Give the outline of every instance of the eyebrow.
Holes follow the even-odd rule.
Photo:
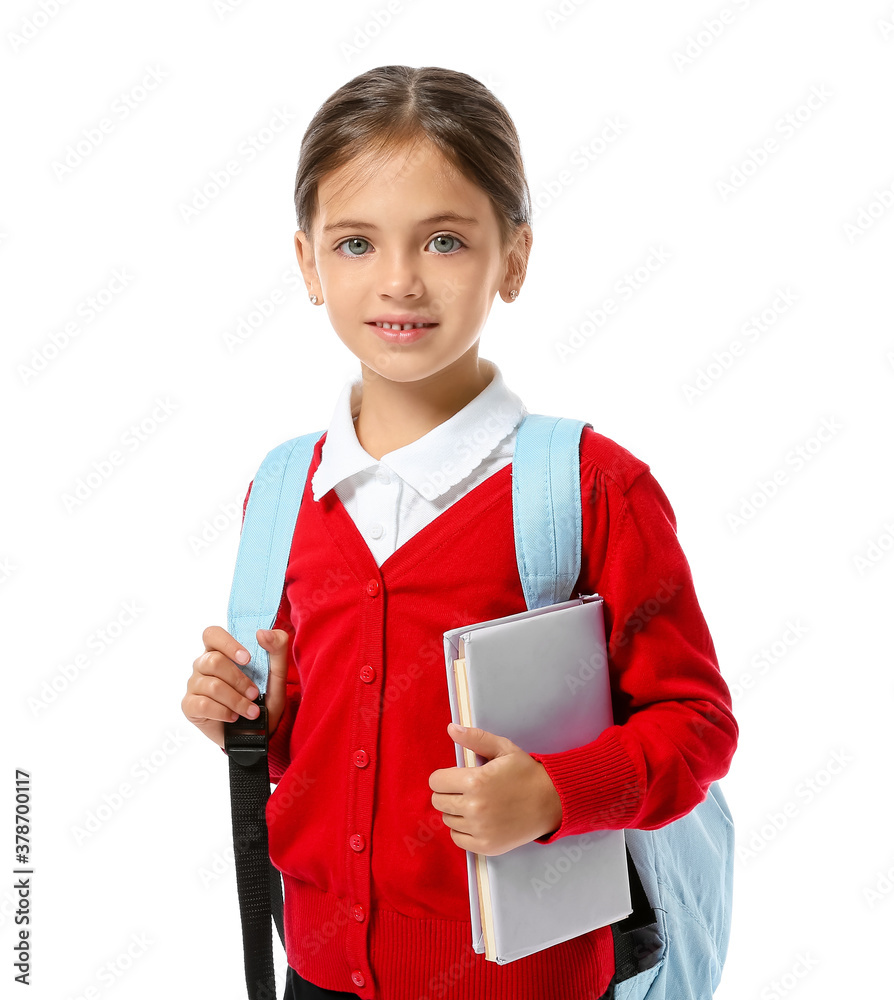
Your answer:
[[[418,226],[447,223],[449,222],[479,225],[478,219],[462,216],[458,214],[447,212],[428,217],[419,221]],[[342,219],[323,227],[323,233],[343,229],[355,229],[378,230],[378,227],[371,223],[360,220]]]

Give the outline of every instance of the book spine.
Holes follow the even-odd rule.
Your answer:
[[[479,907],[485,944],[485,960],[496,961],[496,948],[488,873],[486,856],[474,853]],[[472,725],[465,657],[454,659],[454,672],[456,684],[457,700],[460,718],[459,724],[468,727]],[[471,749],[463,747],[463,758],[466,767],[477,767],[476,754]]]

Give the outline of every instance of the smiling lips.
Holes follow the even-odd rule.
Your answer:
[[[374,331],[381,339],[394,343],[409,343],[420,339],[431,329],[439,324],[435,323],[416,321],[401,324],[384,321],[375,321],[368,324],[373,327]]]
[[[423,328],[437,325],[436,323],[427,321],[414,317],[410,317],[408,321],[384,321],[380,320],[370,321],[380,328],[400,330],[401,329],[405,330]]]

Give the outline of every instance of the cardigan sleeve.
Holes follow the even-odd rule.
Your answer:
[[[609,672],[615,723],[588,745],[562,752],[529,755],[543,764],[563,803],[560,827],[535,841],[548,844],[561,837],[604,829],[657,829],[687,814],[706,797],[709,785],[727,773],[737,744],[738,726],[732,714],[730,692],[719,670],[713,642],[696,596],[690,567],[677,538],[675,514],[662,488],[645,465],[626,487],[598,468],[590,470],[590,503],[584,505],[582,570],[576,593],[598,593],[603,597]]]
[[[289,655],[286,688],[286,700],[282,715],[273,734],[268,743],[268,764],[271,783],[277,783],[285,772],[290,762],[290,739],[301,697],[300,682],[295,654],[295,629],[291,619],[290,607],[284,586],[282,597],[273,628],[286,630],[289,635]],[[250,482],[243,505],[243,522],[252,484]]]

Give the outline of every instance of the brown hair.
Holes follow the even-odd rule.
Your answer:
[[[345,83],[322,104],[309,124],[302,139],[294,195],[298,227],[313,241],[312,229],[318,214],[318,185],[325,175],[358,156],[371,173],[377,156],[427,140],[436,145],[460,173],[485,191],[492,203],[499,223],[501,251],[507,250],[518,224],[530,222],[531,203],[516,129],[505,107],[485,85],[467,74],[444,68],[389,65],[370,69]]]

